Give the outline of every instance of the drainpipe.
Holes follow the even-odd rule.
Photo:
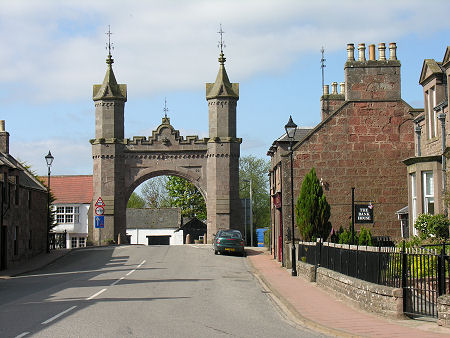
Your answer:
[[[446,189],[446,159],[445,155],[446,143],[446,134],[445,121],[446,115],[443,111],[443,106],[440,113],[436,116],[441,122],[441,127],[442,151],[442,156],[441,154],[442,160],[442,198],[445,199]],[[447,215],[447,210],[446,203],[444,203],[444,214]]]

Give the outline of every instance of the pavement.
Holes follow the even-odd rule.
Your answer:
[[[290,270],[283,268],[270,254],[266,248],[248,248],[247,255],[256,276],[271,295],[273,300],[292,321],[331,336],[358,337],[450,337],[450,329],[439,326],[435,320],[391,319],[362,310],[352,303],[338,298],[328,291],[323,290],[314,283],[307,281],[301,277],[293,277]]]
[[[34,271],[43,268],[51,263],[67,254],[72,250],[68,249],[59,249],[57,250],[51,250],[50,253],[44,253],[37,255],[26,262],[17,266],[14,266],[5,270],[0,270],[0,279],[8,279],[14,276]]]
[[[362,310],[349,301],[345,301],[307,281],[301,277],[293,277],[290,270],[283,268],[270,254],[266,248],[246,248],[248,261],[253,268],[253,272],[271,297],[274,303],[285,315],[288,319],[297,324],[328,335],[342,337],[450,337],[450,329],[438,326],[435,320],[401,319],[391,319]],[[40,269],[69,253],[71,249],[60,249],[36,256],[23,265],[6,270],[0,271],[0,279],[7,279],[14,276]]]

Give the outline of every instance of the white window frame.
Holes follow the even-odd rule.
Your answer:
[[[77,248],[78,246],[78,238],[76,237],[72,237],[71,240],[71,248]]]
[[[423,171],[422,174],[422,181],[423,203],[423,213],[426,214],[430,214],[428,213],[434,214],[435,212],[435,207],[434,184],[434,178],[433,171]],[[433,210],[430,211],[429,208],[430,204],[433,204]],[[429,185],[426,183],[430,183]]]
[[[413,232],[413,236],[417,236],[418,235],[418,231],[417,230],[414,226],[417,218],[417,198],[416,179],[416,173],[411,173],[410,175],[411,189],[411,196],[412,200],[411,211],[412,218]]]
[[[75,224],[79,223],[79,206],[67,205],[61,205],[56,207],[55,213],[56,217],[56,223],[59,224]]]

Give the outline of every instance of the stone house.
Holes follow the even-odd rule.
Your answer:
[[[51,186],[51,191],[55,199],[52,207],[55,213],[55,220],[56,224],[51,231],[57,234],[61,234],[66,233],[66,247],[70,248],[85,247],[87,242],[88,230],[88,225],[90,205],[93,197],[93,192],[92,175],[65,175],[61,176],[51,176],[50,182]],[[41,177],[42,181],[47,184],[47,177]]]
[[[126,216],[127,236],[129,244],[158,245],[183,245],[183,231],[177,231],[181,225],[181,208],[164,208],[156,209],[144,208],[140,209],[136,208],[126,208]]]
[[[0,270],[13,267],[21,264],[36,255],[46,252],[47,238],[47,191],[45,186],[17,160],[9,154],[9,134],[5,129],[5,122],[3,119],[0,123],[0,234]]]
[[[446,161],[449,156],[449,143],[448,138],[449,130],[448,107],[449,88],[447,84],[450,73],[450,45],[446,50],[442,62],[429,59],[424,60],[419,82],[423,88],[424,98],[424,109],[410,111],[411,115],[414,119],[415,139],[415,153],[404,161],[407,167],[408,196],[409,228],[410,234],[417,235],[417,231],[413,226],[418,215],[423,213],[436,214],[448,214],[446,199],[447,191]]]
[[[400,61],[396,59],[396,43],[389,44],[389,58],[386,58],[384,42],[378,45],[378,60],[375,55],[375,45],[369,45],[369,59],[366,59],[365,44],[358,44],[358,59],[354,60],[354,44],[347,44],[348,56],[344,66],[345,80],[338,88],[337,82],[333,82],[331,94],[326,84],[321,101],[321,122],[294,144],[293,149],[294,205],[299,194],[304,176],[314,167],[323,187],[327,200],[331,207],[331,223],[336,231],[340,227],[348,228],[351,221],[351,188],[355,187],[355,200],[372,204],[374,212],[374,224],[364,224],[376,235],[390,236],[396,238],[401,236],[400,223],[395,212],[407,204],[408,197],[405,167],[401,160],[412,156],[414,152],[413,120],[410,114],[412,108],[401,97]],[[286,254],[285,243],[291,240],[291,229],[290,159],[286,142],[275,141],[268,153],[272,160],[270,173],[272,222],[272,240],[274,257],[281,260],[280,256]],[[294,236],[299,239],[297,227]]]

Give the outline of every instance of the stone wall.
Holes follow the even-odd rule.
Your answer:
[[[344,275],[325,268],[318,268],[315,272],[315,266],[299,261],[297,264],[298,275],[308,281],[317,283],[317,285],[331,292],[339,298],[352,301],[356,305],[365,310],[389,317],[403,318],[403,304],[402,289],[384,286],[371,283]]]
[[[445,295],[438,297],[438,310],[437,308],[438,314],[438,325],[450,328],[450,295]]]
[[[377,313],[388,317],[403,318],[403,304],[402,289],[389,287],[375,284],[367,282],[354,278],[323,268],[318,268],[316,278],[317,285],[330,290],[345,298],[353,301],[359,306],[365,310]]]

